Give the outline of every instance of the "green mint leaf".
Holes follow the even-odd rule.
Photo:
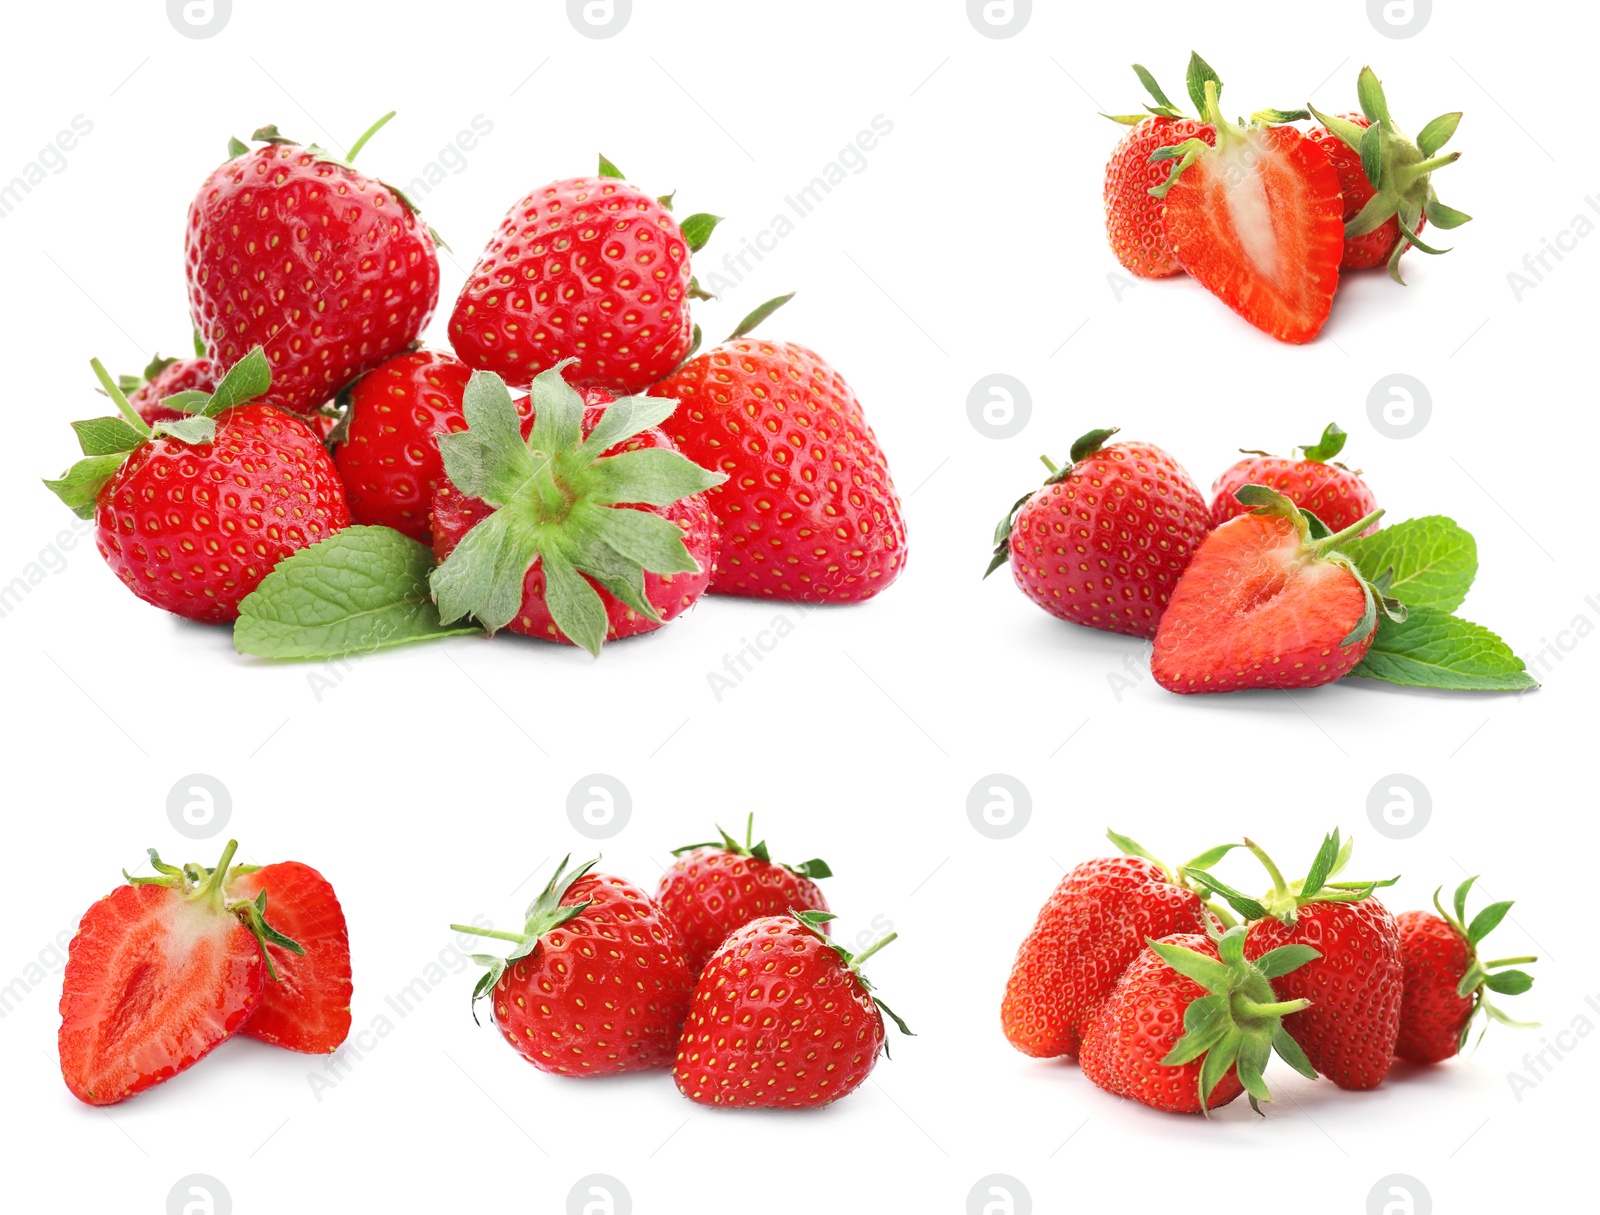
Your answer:
[[[1470,533],[1445,516],[1425,516],[1384,527],[1372,535],[1345,542],[1343,549],[1368,577],[1376,577],[1392,567],[1394,573],[1387,592],[1413,610],[1450,613],[1461,605],[1474,580],[1478,564],[1475,540]]]
[[[1406,621],[1398,623],[1383,617],[1372,648],[1351,674],[1395,684],[1453,690],[1510,691],[1530,689],[1540,685],[1526,671],[1523,663],[1497,635],[1483,627],[1439,611],[1413,610]]]
[[[73,464],[59,479],[44,481],[45,485],[80,518],[93,519],[97,499],[101,490],[123,464],[126,453],[109,453],[103,455],[87,456]]]
[[[233,640],[239,653],[279,659],[318,659],[359,654],[444,636],[477,632],[477,626],[444,627],[429,594],[428,577],[434,565],[430,549],[390,528],[354,525],[282,560],[241,604]]]
[[[271,384],[270,366],[262,347],[256,346],[232,367],[212,394],[210,402],[203,411],[205,416],[213,418],[225,410],[253,400],[267,392]]]
[[[120,417],[103,417],[70,423],[78,438],[83,456],[104,456],[129,452],[145,441],[145,437]]]
[[[622,453],[599,460],[593,466],[597,486],[595,501],[603,503],[621,503],[666,506],[683,498],[720,484],[727,479],[726,474],[709,472],[680,453],[662,448],[647,448]]]

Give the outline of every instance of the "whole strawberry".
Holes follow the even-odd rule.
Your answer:
[[[1159,686],[1179,694],[1230,692],[1251,688],[1310,688],[1329,683],[1348,673],[1365,656],[1375,637],[1380,609],[1395,621],[1405,619],[1405,608],[1386,594],[1386,577],[1373,584],[1338,547],[1376,522],[1381,510],[1338,532],[1312,539],[1312,523],[1287,497],[1263,486],[1250,485],[1236,494],[1251,511],[1216,528],[1202,545],[1175,590],[1155,638],[1150,667]]]
[[[794,866],[773,862],[766,841],[752,843],[753,813],[747,819],[747,832],[743,845],[719,827],[720,842],[690,845],[674,850],[675,861],[666,869],[656,891],[656,902],[682,933],[690,970],[697,975],[729,933],[755,919],[791,911],[829,911],[827,900],[813,879],[831,877],[832,871],[826,862],[815,858]],[[820,926],[824,934],[829,931],[826,920]]]
[[[727,342],[690,360],[652,391],[681,401],[667,428],[675,443],[691,459],[728,477],[708,495],[723,535],[722,555],[711,588],[714,593],[812,603],[860,602],[884,591],[902,572],[906,558],[906,529],[886,459],[854,393],[841,375],[816,353],[798,344],[745,338],[744,334],[783,299],[769,302],[746,319]]]
[[[673,1074],[680,1092],[704,1105],[800,1109],[823,1106],[852,1092],[867,1078],[886,1042],[882,1012],[889,1015],[903,1034],[911,1032],[876,996],[859,970],[861,963],[896,938],[892,932],[856,956],[828,939],[819,929],[833,917],[817,910],[758,919],[733,932],[722,944],[701,973],[683,1030]]]
[[[641,889],[618,877],[591,872],[596,860],[567,871],[568,856],[528,909],[521,933],[452,924],[452,930],[514,943],[506,958],[473,954],[473,960],[488,968],[473,990],[473,1003],[490,996],[495,1022],[508,1044],[536,1068],[554,1074],[583,1078],[671,1067],[694,986],[677,931]]]
[[[690,351],[694,338],[689,301],[700,293],[691,276],[690,255],[703,247],[720,218],[706,214],[690,215],[680,225],[671,212],[671,197],[656,198],[621,179],[621,172],[602,156],[598,175],[558,181],[533,191],[511,208],[464,285],[448,324],[451,344],[469,368],[495,372],[513,386],[526,385],[538,374],[568,360],[577,360],[569,378],[575,386],[599,386],[620,395],[639,393],[669,373]]]
[[[315,145],[303,146],[282,137],[274,126],[263,127],[252,138],[266,145],[253,151],[236,140],[229,143],[232,159],[210,173],[188,210],[186,256],[191,314],[209,357],[219,366],[231,366],[257,345],[265,349],[273,370],[268,402],[304,415],[313,412],[351,380],[407,349],[425,327],[438,301],[439,275],[434,237],[402,193],[354,170],[350,162],[392,112],[361,137],[343,161]]]
[[[1157,1109],[1180,1113],[1209,1112],[1248,1092],[1252,1108],[1271,1098],[1262,1073],[1273,1052],[1306,1077],[1316,1077],[1308,1060],[1284,1029],[1291,1017],[1304,1015],[1305,998],[1279,999],[1285,977],[1317,960],[1317,949],[1295,943],[1246,960],[1244,926],[1235,926],[1216,939],[1202,934],[1172,934],[1150,942],[1124,970],[1086,1022],[1080,1059],[1084,1074],[1100,1088]]]
[[[1321,125],[1313,126],[1306,135],[1320,147],[1337,173],[1342,192],[1345,234],[1340,269],[1364,269],[1386,263],[1390,276],[1400,283],[1399,258],[1411,246],[1431,255],[1443,252],[1422,242],[1418,235],[1428,221],[1442,229],[1454,229],[1472,218],[1441,204],[1431,183],[1431,172],[1459,160],[1460,153],[1437,154],[1453,135],[1462,116],[1460,112],[1446,113],[1426,124],[1413,143],[1394,123],[1380,82],[1368,66],[1358,76],[1357,93],[1362,112],[1333,116],[1311,109]]]
[[[462,399],[468,429],[439,437],[446,477],[434,492],[433,549],[440,561],[431,585],[445,625],[471,614],[491,633],[502,627],[545,640],[582,646],[597,655],[604,641],[654,630],[692,606],[712,576],[717,550],[717,529],[702,492],[723,479],[679,454],[659,427],[677,403],[649,396],[614,399],[604,390],[590,389],[587,400],[564,381],[565,362],[537,375],[532,386],[531,415],[521,419],[504,382],[492,372],[474,372]]]
[[[1358,472],[1334,461],[1342,450],[1348,436],[1335,424],[1329,423],[1318,443],[1300,448],[1301,459],[1275,457],[1263,452],[1244,452],[1249,458],[1235,463],[1218,477],[1212,488],[1211,520],[1214,528],[1250,509],[1236,496],[1239,490],[1249,485],[1261,485],[1285,495],[1301,510],[1313,514],[1332,532],[1342,532],[1377,512],[1377,500]],[[1361,535],[1370,535],[1379,528],[1375,520]]]
[[[1068,467],[1058,469],[1047,457],[1044,462],[1051,474],[1042,488],[1019,499],[994,531],[995,547],[985,578],[1009,558],[1014,579],[1024,594],[1052,615],[1084,626],[1140,637],[1153,637],[1175,587],[1209,530],[1207,506],[1196,484],[1172,456],[1154,445],[1132,442],[1105,443],[1117,429],[1092,430],[1072,445]]]
[[[231,622],[238,616],[238,605],[283,558],[348,526],[349,515],[341,482],[325,448],[301,420],[256,400],[271,386],[267,359],[258,347],[231,369],[212,395],[187,394],[193,412],[177,420],[146,424],[96,359],[91,365],[121,415],[73,423],[84,456],[59,479],[45,484],[81,517],[96,520],[97,547],[114,572],[141,600],[201,622]]]
[[[1464,1050],[1474,1021],[1482,1013],[1486,1024],[1491,1019],[1512,1027],[1531,1028],[1533,1023],[1514,1021],[1489,1000],[1489,992],[1513,996],[1530,990],[1534,979],[1523,970],[1509,968],[1538,961],[1535,955],[1481,961],[1477,948],[1514,905],[1509,901],[1491,903],[1466,922],[1465,904],[1476,875],[1461,883],[1455,891],[1453,916],[1441,906],[1437,889],[1433,900],[1437,915],[1424,911],[1406,911],[1396,917],[1404,975],[1399,1034],[1395,1050],[1397,1057],[1419,1063],[1438,1063]]]
[[[126,377],[119,381],[119,386],[127,396],[130,404],[143,420],[152,425],[159,421],[175,421],[187,416],[184,412],[165,403],[167,398],[183,393],[196,392],[209,395],[216,387],[220,378],[215,364],[204,355],[202,345],[194,358],[166,358],[156,355],[139,378]]]
[[[1306,878],[1291,885],[1264,851],[1247,839],[1244,843],[1264,863],[1274,888],[1257,901],[1196,872],[1190,875],[1226,898],[1235,911],[1250,921],[1245,951],[1252,960],[1286,945],[1311,945],[1321,957],[1277,981],[1276,988],[1282,999],[1308,999],[1311,1006],[1284,1019],[1284,1028],[1304,1051],[1312,1066],[1341,1088],[1361,1090],[1378,1086],[1390,1069],[1399,1030],[1403,982],[1398,929],[1394,918],[1372,894],[1375,889],[1395,882],[1336,882],[1332,880],[1346,866],[1352,845],[1336,832],[1325,838]]]
[[[1128,855],[1093,860],[1077,865],[1061,879],[1018,950],[1001,1005],[1001,1023],[1007,1039],[1018,1051],[1037,1058],[1077,1056],[1083,1025],[1148,939],[1178,933],[1205,933],[1212,925],[1204,901],[1186,885],[1185,866],[1175,876],[1126,837],[1107,833]],[[1206,852],[1188,864],[1208,868],[1234,845]]]

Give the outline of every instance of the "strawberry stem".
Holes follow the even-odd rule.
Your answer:
[[[1310,547],[1318,554],[1334,549],[1344,542],[1357,537],[1386,513],[1384,509],[1380,508],[1339,532],[1314,542]]]
[[[390,111],[379,119],[360,136],[351,147],[345,159],[347,163],[353,163],[358,154],[372,137],[396,116],[397,111]]]
[[[852,968],[858,968],[863,962],[895,940],[898,936],[897,932],[891,932],[852,958],[851,963]]]
[[[520,944],[524,939],[525,934],[482,928],[470,925],[450,924],[451,930],[460,933],[506,941]]]
[[[1531,964],[1537,962],[1538,958],[1535,954],[1526,956],[1508,957],[1480,963],[1481,969],[1490,970],[1510,965]]]
[[[91,366],[102,387],[125,420],[142,435],[147,437],[152,434],[152,429],[132,407],[126,396],[99,360],[91,358]]]
[[[1273,883],[1274,894],[1280,898],[1287,896],[1288,892],[1287,884],[1281,872],[1274,862],[1258,844],[1246,837],[1244,841],[1246,847],[1257,857],[1267,871]]]
[[[228,867],[238,847],[237,840],[229,840],[219,861],[204,884],[197,889],[191,897],[197,901],[209,902],[215,910],[221,910],[224,905],[223,891],[228,877]]]
[[[1249,1017],[1280,1017],[1300,1011],[1310,1006],[1311,1001],[1303,998],[1289,1001],[1270,1003],[1259,1003],[1238,996],[1234,1002],[1233,1007],[1236,1012]]]

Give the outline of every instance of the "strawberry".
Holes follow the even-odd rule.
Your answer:
[[[1042,457],[1051,474],[1042,488],[1019,499],[994,531],[995,548],[985,578],[1009,558],[1014,579],[1025,595],[1054,616],[1093,628],[1147,638],[1154,636],[1172,593],[1209,530],[1207,507],[1198,487],[1172,456],[1154,445],[1135,442],[1105,443],[1117,429],[1092,430],[1073,444],[1065,469]]]
[[[854,393],[841,375],[813,351],[793,343],[748,339],[744,335],[788,296],[764,304],[743,321],[726,343],[690,360],[653,390],[683,403],[667,427],[675,443],[690,459],[727,475],[727,481],[708,495],[723,534],[723,552],[710,588],[714,593],[812,603],[865,601],[884,590],[904,570],[907,532],[886,459]]]
[[[231,899],[253,900],[264,894],[273,911],[274,924],[300,945],[298,952],[270,943],[267,950],[276,968],[278,981],[266,985],[257,1011],[242,1029],[247,1036],[303,1053],[332,1053],[347,1039],[351,1024],[352,983],[349,938],[342,908],[331,884],[314,867],[291,861],[261,866],[235,866],[227,876],[226,895]]]
[[[1204,902],[1187,884],[1185,865],[1174,874],[1125,836],[1107,834],[1128,855],[1096,859],[1077,865],[1061,879],[1016,954],[1001,1007],[1001,1022],[1008,1041],[1021,1052],[1037,1058],[1078,1056],[1083,1025],[1149,938],[1208,931],[1213,924]],[[1229,845],[1205,853],[1188,864],[1206,869],[1234,846]]]
[[[1259,963],[1262,955],[1285,946],[1310,945],[1321,957],[1279,980],[1276,989],[1285,1000],[1309,1000],[1311,1006],[1284,1019],[1284,1028],[1303,1049],[1312,1066],[1342,1089],[1367,1089],[1377,1086],[1389,1072],[1399,1031],[1403,980],[1398,930],[1394,918],[1372,894],[1375,889],[1393,884],[1396,878],[1380,882],[1333,882],[1347,862],[1352,846],[1335,832],[1325,838],[1305,879],[1290,885],[1270,857],[1252,841],[1244,841],[1268,871],[1274,888],[1258,901],[1227,887],[1202,871],[1190,873],[1195,880],[1225,898],[1249,923],[1245,954]]]
[[[265,901],[229,900],[224,893],[224,875],[238,843],[229,841],[217,868],[209,873],[167,865],[151,850],[155,877],[135,878],[88,908],[71,943],[60,1003],[59,1054],[63,1077],[73,1095],[91,1105],[111,1105],[184,1071],[240,1029],[256,1011],[274,971],[266,949],[298,951],[299,947],[265,922]]]
[[[510,1047],[541,1071],[572,1077],[595,1077],[671,1066],[694,986],[677,930],[642,890],[621,878],[593,872],[594,860],[567,871],[568,856],[528,909],[521,933],[452,924],[454,931],[512,942],[516,946],[506,958],[473,954],[473,960],[488,968],[473,990],[472,1004],[490,994],[495,1022]]]
[[[568,359],[577,362],[570,379],[577,386],[600,386],[620,395],[640,393],[667,374],[691,352],[690,298],[705,298],[690,275],[690,255],[704,247],[720,217],[697,213],[679,224],[671,212],[671,197],[655,198],[622,180],[620,171],[601,156],[598,175],[558,181],[532,191],[511,208],[465,283],[449,322],[449,338],[458,355],[471,369],[492,371],[517,387]]]
[[[189,412],[179,420],[145,423],[97,360],[91,364],[121,415],[74,423],[84,456],[59,479],[45,484],[82,518],[96,520],[98,549],[113,571],[141,600],[201,622],[231,622],[238,616],[238,605],[283,558],[349,525],[343,488],[330,457],[304,421],[257,401],[271,386],[267,357],[257,347],[227,373],[213,394],[183,393],[166,401],[182,403]]]
[[[562,363],[534,377],[531,415],[521,420],[504,382],[492,372],[474,372],[462,399],[468,430],[439,436],[446,478],[435,491],[433,515],[434,550],[441,563],[432,575],[432,587],[445,625],[472,614],[491,633],[500,628],[585,648],[597,656],[603,641],[654,630],[692,606],[711,579],[717,551],[717,529],[702,492],[723,480],[679,454],[659,427],[678,403],[648,395],[614,399],[604,390],[591,389],[588,401],[564,381]]]
[[[1424,911],[1406,911],[1396,917],[1404,982],[1396,1056],[1417,1063],[1438,1063],[1464,1050],[1474,1021],[1481,1012],[1487,1021],[1491,1019],[1512,1027],[1533,1028],[1533,1023],[1514,1021],[1489,1000],[1489,992],[1512,995],[1529,991],[1534,981],[1524,970],[1507,968],[1538,961],[1536,956],[1509,957],[1488,961],[1479,960],[1478,946],[1514,906],[1510,901],[1496,902],[1480,910],[1468,924],[1465,914],[1466,898],[1477,876],[1460,883],[1454,894],[1454,917],[1441,906],[1437,889],[1433,900],[1437,915]]]
[[[1139,277],[1157,278],[1175,275],[1182,270],[1167,239],[1162,222],[1163,203],[1149,192],[1168,175],[1159,163],[1150,159],[1157,150],[1194,138],[1214,144],[1215,129],[1177,110],[1144,67],[1135,63],[1133,69],[1155,101],[1148,114],[1112,115],[1112,120],[1131,128],[1117,145],[1107,163],[1104,181],[1104,207],[1108,242],[1122,266]]]
[[[863,962],[897,937],[892,932],[856,956],[825,937],[820,928],[834,917],[821,910],[759,918],[736,930],[721,944],[700,975],[674,1064],[674,1078],[682,1094],[699,1104],[792,1109],[816,1108],[848,1095],[867,1078],[886,1042],[882,1013],[887,1013],[902,1033],[910,1034],[903,1021],[876,997],[859,969]]]
[[[174,421],[186,416],[184,412],[165,404],[166,398],[189,392],[208,394],[215,389],[220,379],[216,366],[204,353],[204,349],[197,341],[197,352],[194,358],[164,358],[157,354],[147,366],[141,377],[121,377],[119,385],[137,414],[151,425],[159,421]]]
[[[1364,269],[1386,263],[1391,277],[1401,283],[1399,257],[1411,246],[1431,255],[1445,252],[1423,243],[1418,235],[1428,221],[1443,229],[1454,229],[1472,218],[1441,204],[1431,183],[1431,172],[1459,160],[1460,153],[1437,154],[1455,133],[1462,113],[1446,113],[1426,124],[1414,143],[1393,122],[1382,87],[1371,67],[1364,67],[1358,77],[1357,93],[1362,112],[1333,116],[1311,109],[1322,125],[1312,127],[1306,135],[1320,147],[1339,177],[1345,234],[1340,264],[1341,269]]]
[[[1247,485],[1261,485],[1285,495],[1304,512],[1312,513],[1330,531],[1341,532],[1372,515],[1377,509],[1377,500],[1358,472],[1332,461],[1343,449],[1347,436],[1336,424],[1329,423],[1318,443],[1300,448],[1301,459],[1275,457],[1261,451],[1243,451],[1250,458],[1237,462],[1218,477],[1212,488],[1211,519],[1213,528],[1246,512],[1248,508],[1235,495]],[[1370,535],[1379,528],[1374,521],[1361,535]]]
[[[1304,1075],[1315,1078],[1309,1061],[1285,1030],[1287,1019],[1303,1014],[1308,1002],[1302,998],[1279,999],[1273,984],[1319,957],[1316,949],[1295,943],[1246,960],[1244,926],[1234,926],[1217,939],[1202,934],[1171,934],[1149,942],[1114,982],[1108,995],[1087,1018],[1080,1057],[1084,1074],[1102,1089],[1160,1110],[1182,1113],[1209,1112],[1246,1092],[1258,1114],[1260,1101],[1271,1100],[1262,1072],[1274,1052]]]
[[[1337,534],[1317,527],[1288,498],[1266,487],[1251,485],[1237,491],[1238,499],[1253,510],[1220,526],[1205,540],[1173,593],[1154,640],[1151,669],[1159,685],[1175,693],[1231,692],[1247,688],[1311,688],[1337,680],[1363,659],[1375,636],[1380,608],[1394,620],[1404,620],[1405,608],[1386,594],[1387,575],[1371,584],[1338,546],[1373,524],[1383,511],[1373,512]]]
[[[1163,227],[1175,257],[1189,274],[1251,324],[1284,342],[1305,343],[1320,331],[1330,312],[1343,244],[1342,199],[1338,176],[1317,144],[1289,125],[1269,125],[1302,116],[1303,112],[1263,111],[1247,123],[1227,123],[1217,103],[1222,83],[1198,57],[1191,61],[1190,87],[1203,120],[1215,130],[1212,142],[1195,136],[1155,152],[1154,159],[1175,161],[1167,180],[1151,189],[1153,196],[1164,200]]]
[[[266,349],[273,373],[268,402],[307,415],[356,377],[407,349],[423,330],[438,301],[439,275],[434,237],[402,193],[355,170],[350,163],[372,135],[394,116],[391,112],[364,134],[343,161],[315,145],[301,147],[268,125],[252,136],[266,145],[253,151],[237,140],[230,141],[231,159],[207,176],[189,209],[186,250],[191,316],[215,364],[230,367],[256,345]]]
[[[772,862],[766,841],[752,844],[753,814],[747,817],[747,834],[742,845],[718,826],[721,842],[690,845],[673,850],[676,860],[665,870],[656,893],[656,902],[681,932],[691,973],[698,974],[729,933],[755,919],[791,911],[829,911],[827,900],[813,879],[833,876],[829,865],[817,858],[793,866]],[[825,934],[829,931],[826,920],[819,926]]]

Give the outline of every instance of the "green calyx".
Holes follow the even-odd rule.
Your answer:
[[[1348,436],[1336,423],[1328,423],[1318,443],[1301,447],[1300,451],[1303,459],[1317,463],[1327,463],[1333,461],[1342,452]]]
[[[1238,501],[1251,508],[1251,514],[1286,518],[1292,522],[1299,536],[1301,561],[1308,564],[1320,561],[1337,565],[1350,572],[1361,586],[1364,597],[1363,613],[1349,633],[1340,642],[1341,647],[1351,645],[1368,638],[1377,627],[1379,611],[1398,624],[1406,619],[1406,607],[1389,593],[1393,570],[1387,570],[1375,580],[1369,580],[1351,557],[1339,550],[1341,545],[1358,537],[1386,512],[1381,508],[1338,533],[1333,533],[1311,512],[1302,510],[1288,497],[1271,488],[1252,484],[1240,488],[1235,494]]]
[[[306,952],[300,944],[273,928],[266,919],[267,896],[264,888],[252,899],[227,900],[225,890],[229,879],[237,873],[254,871],[255,866],[237,866],[230,870],[229,864],[238,847],[236,840],[229,840],[217,865],[212,869],[192,863],[179,868],[163,862],[154,848],[147,850],[155,875],[151,877],[134,877],[125,871],[123,875],[132,886],[155,885],[172,889],[186,899],[219,914],[232,914],[245,924],[257,941],[270,979],[277,982],[278,976],[267,945],[275,945],[302,957]]]
[[[1393,121],[1380,81],[1370,67],[1363,67],[1358,77],[1357,92],[1361,112],[1368,121],[1367,127],[1308,107],[1310,113],[1334,135],[1360,155],[1363,171],[1375,193],[1345,227],[1347,239],[1370,233],[1394,217],[1402,233],[1387,261],[1388,274],[1397,282],[1404,283],[1398,268],[1400,255],[1410,246],[1432,255],[1449,251],[1425,244],[1416,234],[1422,217],[1441,230],[1455,229],[1473,217],[1441,204],[1431,181],[1432,172],[1455,162],[1461,153],[1440,154],[1440,150],[1453,137],[1462,115],[1459,111],[1443,114],[1426,124],[1413,142]]]
[[[275,145],[303,146],[306,152],[320,162],[331,164],[355,172],[354,161],[360,152],[374,136],[396,116],[397,111],[390,111],[378,119],[354,141],[343,158],[316,143],[301,145],[299,141],[283,136],[274,123],[256,129],[251,136],[251,141]],[[420,215],[420,207],[405,191],[389,182],[375,179],[388,190],[414,215]],[[229,159],[235,159],[251,152],[249,145],[231,136],[228,145]],[[437,246],[449,248],[435,230],[430,227],[427,230]]]
[[[80,518],[92,519],[99,494],[124,463],[130,453],[152,439],[171,438],[190,445],[209,443],[215,438],[215,418],[225,410],[257,399],[271,387],[270,365],[259,345],[233,366],[212,394],[189,390],[163,399],[163,404],[188,416],[149,425],[134,411],[122,386],[112,378],[97,358],[90,363],[103,391],[117,408],[119,416],[95,418],[71,423],[83,456],[58,479],[43,482]]]
[[[1453,915],[1440,904],[1441,887],[1434,892],[1433,903],[1438,913],[1467,944],[1472,960],[1457,985],[1456,995],[1473,999],[1473,1006],[1462,1027],[1457,1045],[1458,1053],[1465,1048],[1473,1025],[1481,1014],[1484,1019],[1484,1033],[1490,1020],[1514,1028],[1537,1028],[1539,1023],[1514,1020],[1490,1001],[1489,994],[1518,995],[1529,990],[1535,981],[1529,973],[1514,967],[1537,962],[1536,954],[1483,961],[1479,956],[1479,945],[1505,917],[1513,905],[1513,901],[1495,902],[1483,908],[1467,922],[1466,899],[1477,878],[1476,874],[1461,883],[1453,895]]]
[[[1243,956],[1247,929],[1242,925],[1229,928],[1217,941],[1218,959],[1183,946],[1147,939],[1148,947],[1173,969],[1196,982],[1210,994],[1190,1002],[1184,1014],[1184,1033],[1161,1063],[1177,1067],[1203,1058],[1198,1077],[1199,1104],[1208,1117],[1210,1097],[1231,1068],[1235,1070],[1254,1110],[1260,1114],[1259,1102],[1272,1100],[1264,1079],[1264,1070],[1274,1051],[1297,1072],[1314,1079],[1317,1073],[1283,1026],[1282,1018],[1310,1006],[1308,1000],[1279,1001],[1270,981],[1322,956],[1309,945],[1284,945],[1250,961]]]
[[[584,400],[562,377],[570,358],[533,378],[531,393],[535,421],[526,441],[506,383],[491,372],[475,371],[464,392],[463,409],[468,429],[438,438],[446,474],[461,493],[487,501],[495,510],[475,525],[431,576],[431,586],[444,625],[473,615],[491,634],[514,620],[522,601],[524,575],[538,561],[544,573],[546,604],[562,634],[597,657],[607,632],[606,607],[593,583],[650,621],[660,622],[660,614],[645,596],[644,573],[687,573],[699,570],[676,523],[632,505],[664,507],[724,482],[726,474],[708,471],[670,448],[645,448],[604,455],[609,449],[667,420],[678,401],[654,396],[624,396],[608,406],[588,437],[583,437]]]
[[[588,900],[564,906],[561,901],[573,885],[590,873],[600,858],[596,857],[569,871],[570,853],[560,864],[548,884],[526,909],[524,927],[520,933],[481,928],[473,925],[451,924],[451,931],[513,943],[514,948],[505,956],[470,954],[472,961],[486,968],[473,990],[472,1005],[474,1020],[478,1001],[492,991],[509,964],[530,955],[545,935],[578,916],[591,905]]]
[[[861,969],[863,963],[898,938],[897,932],[891,932],[880,938],[857,955],[822,932],[822,925],[837,918],[833,913],[810,910],[789,913],[812,935],[837,954],[844,967],[850,971],[871,997],[876,1006],[893,1022],[900,1033],[907,1036],[915,1036],[903,1019],[876,995],[872,995],[873,987]],[[885,1043],[886,1056],[889,1051]]]
[[[1273,887],[1259,898],[1253,898],[1221,882],[1208,872],[1200,869],[1190,870],[1189,877],[1221,897],[1247,922],[1273,918],[1290,925],[1295,924],[1300,909],[1308,904],[1334,902],[1361,902],[1379,889],[1394,885],[1400,878],[1354,882],[1333,880],[1346,868],[1353,846],[1353,839],[1341,840],[1337,829],[1324,839],[1305,878],[1294,882],[1286,881],[1279,867],[1259,845],[1247,838],[1242,842],[1265,867]]]
[[[1047,487],[1065,480],[1075,469],[1077,464],[1100,451],[1106,442],[1121,429],[1114,427],[1088,431],[1074,442],[1070,450],[1068,465],[1059,468],[1046,454],[1039,458],[1050,474],[1042,484]],[[1015,501],[993,532],[993,553],[982,578],[987,577],[1009,559],[1009,540],[1014,528],[1017,514],[1039,491],[1031,490]]]
[[[737,856],[753,858],[766,863],[778,864],[782,868],[808,879],[833,877],[831,867],[818,857],[795,865],[772,861],[766,840],[753,843],[753,812],[747,815],[747,828],[744,842],[740,843],[720,826],[716,828],[722,838],[718,841],[686,845],[672,850],[673,856],[680,856],[704,848],[720,849]]]
[[[1123,854],[1139,857],[1152,863],[1162,870],[1170,883],[1198,895],[1203,905],[1227,928],[1233,927],[1235,922],[1225,907],[1214,904],[1211,900],[1212,889],[1190,879],[1192,870],[1207,871],[1228,853],[1241,845],[1236,843],[1223,844],[1209,849],[1174,869],[1152,854],[1131,838],[1108,828],[1106,836]]]
[[[705,247],[717,225],[723,221],[723,217],[706,213],[695,213],[679,221],[679,227],[691,252],[698,252]],[[598,177],[626,181],[626,175],[608,158],[601,153],[598,157]],[[656,198],[656,201],[666,210],[672,212],[676,191]],[[713,298],[699,291],[698,285],[691,282],[691,295],[697,298]]]

